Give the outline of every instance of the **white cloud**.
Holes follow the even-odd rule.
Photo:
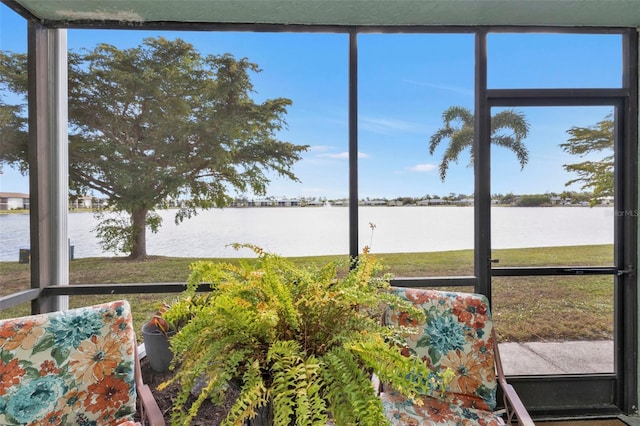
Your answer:
[[[409,84],[432,88],[437,90],[446,91],[463,95],[473,96],[474,92],[473,90],[468,88],[457,86],[441,84],[436,84],[411,80],[403,80]]]
[[[323,158],[340,159],[347,159],[349,158],[349,154],[346,150],[345,152],[335,153],[326,153],[317,155],[317,157]],[[362,152],[358,152],[358,158],[369,158],[368,154]]]
[[[418,165],[411,166],[406,168],[407,171],[421,173],[430,172],[436,169],[437,167],[436,165],[432,164],[416,164]]]
[[[393,119],[364,116],[360,116],[359,121],[359,128],[363,130],[386,135],[393,134],[397,134],[398,132],[419,133],[424,133],[426,128],[425,124]]]

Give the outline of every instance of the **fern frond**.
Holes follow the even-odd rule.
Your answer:
[[[417,321],[422,321],[424,313],[389,290],[388,277],[380,276],[380,268],[374,257],[366,252],[349,266],[345,260],[329,262],[320,267],[299,267],[289,260],[265,252],[254,246],[237,244],[255,251],[259,258],[230,263],[194,262],[185,298],[192,298],[201,282],[212,282],[212,290],[195,315],[171,340],[175,367],[179,367],[175,377],[183,389],[175,403],[174,424],[186,424],[206,397],[220,401],[230,380],[242,378],[241,393],[225,424],[240,424],[266,405],[275,425],[289,426],[293,419],[300,425],[325,425],[329,416],[340,426],[385,424],[381,403],[370,382],[370,371],[374,370],[383,380],[413,396],[428,384],[423,382],[426,367],[402,356],[396,345],[412,329],[383,325],[382,320],[386,306],[406,312]],[[206,385],[191,408],[185,409],[191,387],[201,377],[206,378]],[[187,311],[177,303],[175,316]]]
[[[300,366],[301,379],[296,384],[296,416],[297,424],[324,426],[327,424],[328,417],[326,413],[327,408],[322,393],[324,383],[322,379],[321,373],[323,366],[313,355]]]
[[[247,419],[255,417],[256,413],[256,409],[266,406],[269,400],[269,394],[262,377],[260,365],[256,360],[248,366],[243,376],[243,385],[239,395],[227,416],[220,425],[223,426],[235,426],[242,425]]]
[[[294,408],[296,401],[295,387],[293,385],[297,379],[297,366],[301,361],[301,349],[299,344],[294,341],[277,341],[272,344],[267,356],[267,361],[271,363],[271,368],[273,379],[271,387],[273,397],[274,419],[274,424],[279,425],[289,425],[291,418],[294,413]]]
[[[286,328],[297,329],[299,326],[298,316],[295,307],[290,285],[287,285],[285,280],[282,275],[282,266],[290,266],[288,262],[281,259],[274,263],[272,257],[266,257],[263,264],[264,274],[261,278],[266,285],[263,286],[268,304],[276,307],[280,314],[280,319],[286,323]],[[296,271],[297,275],[301,275],[301,271]]]
[[[389,344],[381,339],[368,339],[349,344],[348,349],[357,355],[359,359],[377,375],[381,381],[392,385],[394,389],[411,399],[418,400],[420,395],[435,395],[439,390],[436,382],[439,378],[422,360],[415,356],[406,356],[401,353],[401,347]]]
[[[199,408],[206,399],[210,398],[213,403],[221,403],[228,388],[228,384],[232,378],[236,377],[244,360],[246,359],[247,351],[237,351],[228,354],[225,359],[214,362],[209,361],[214,354],[207,354],[210,356],[204,356],[196,362],[189,360],[176,372],[175,379],[181,383],[181,389],[176,398],[172,415],[172,422],[176,424],[188,424],[196,415]],[[202,389],[199,395],[186,412],[184,410],[192,390],[196,385],[197,381],[203,381],[206,385]]]
[[[299,344],[294,341],[277,341],[270,349],[268,359],[271,363],[271,368],[273,380],[271,388],[272,399],[274,407],[274,426],[288,426],[295,413],[296,425],[325,425],[327,421],[326,409],[322,395],[323,384],[320,373],[323,366],[313,355],[304,360],[304,355]]]
[[[323,372],[323,379],[327,384],[325,397],[329,402],[329,410],[337,425],[359,425],[376,426],[388,424],[385,418],[381,401],[377,396],[370,380],[351,353],[343,348],[335,348],[322,357],[326,366]]]
[[[239,267],[227,262],[215,263],[211,261],[195,261],[190,266],[190,274],[187,281],[187,288],[184,294],[194,296],[201,283],[209,283],[214,290],[217,283],[222,282],[229,281],[229,278],[239,272]]]

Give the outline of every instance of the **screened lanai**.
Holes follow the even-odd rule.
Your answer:
[[[450,235],[462,229],[471,242],[470,254],[445,273],[430,273],[430,265],[422,265],[414,275],[394,277],[393,285],[472,289],[489,297],[495,315],[510,318],[504,289],[528,295],[521,312],[534,323],[544,301],[536,298],[536,290],[550,284],[569,293],[550,293],[560,305],[573,305],[568,312],[580,321],[585,308],[578,288],[601,292],[608,329],[586,346],[587,356],[604,346],[606,366],[565,369],[553,362],[543,367],[532,364],[508,377],[535,419],[570,418],[607,418],[622,415],[638,420],[640,325],[637,268],[640,253],[638,249],[638,213],[639,53],[640,3],[636,0],[599,1],[579,0],[461,0],[370,1],[366,0],[271,0],[249,1],[219,0],[102,1],[46,0],[2,0],[4,8],[10,8],[27,22],[29,98],[29,162],[31,289],[0,298],[0,309],[30,302],[35,313],[65,308],[66,297],[81,294],[169,293],[182,291],[182,283],[137,283],[118,285],[69,284],[67,140],[67,31],[106,30],[104,42],[109,42],[109,31],[159,31],[254,34],[288,34],[292,39],[326,34],[335,35],[337,65],[330,72],[342,73],[346,83],[334,93],[345,101],[345,112],[341,117],[348,163],[338,184],[344,192],[344,227],[339,230],[346,253],[356,257],[364,242],[383,239],[384,224],[370,217],[366,200],[373,182],[361,154],[373,143],[367,135],[370,110],[383,116],[393,104],[393,95],[381,100],[372,95],[388,82],[369,80],[366,75],[389,74],[413,83],[415,77],[404,67],[406,56],[394,55],[410,39],[419,38],[426,48],[410,53],[419,57],[440,44],[454,44],[457,50],[439,62],[444,69],[466,67],[464,90],[456,86],[457,95],[473,109],[473,162],[464,175],[449,167],[449,179],[463,179],[468,196],[466,213],[452,225],[440,226]],[[541,121],[531,129],[542,132],[560,122],[560,127],[589,126],[605,118],[613,125],[613,190],[605,211],[612,240],[598,261],[589,261],[586,249],[579,249],[560,265],[552,261],[554,250],[540,263],[514,257],[500,245],[504,234],[517,234],[523,223],[537,221],[540,216],[519,215],[511,229],[500,229],[504,211],[494,198],[496,192],[527,193],[527,186],[516,181],[502,191],[504,177],[522,172],[530,182],[553,170],[551,159],[541,160],[533,152],[529,162],[540,169],[521,168],[491,144],[493,116],[513,108]],[[560,56],[537,71],[542,81],[527,80],[525,68],[539,66],[526,49],[546,42],[550,51],[563,43],[565,37],[575,37],[584,48],[580,53],[559,49]],[[594,68],[598,57],[612,65],[613,71],[598,69],[595,80],[585,82],[574,66],[583,56],[590,57]],[[559,233],[571,227],[576,207],[570,207],[551,233]],[[561,157],[557,142],[567,134],[540,135],[540,140]],[[554,339],[551,334],[543,339],[571,352],[577,342]],[[308,67],[322,69],[322,43],[310,43],[319,59]],[[518,345],[530,354],[538,350],[537,341]],[[592,234],[590,224],[574,229],[573,234]],[[380,171],[390,181],[406,174]],[[513,366],[529,362],[521,355],[511,361]],[[399,102],[411,103],[416,100],[405,93]],[[370,237],[368,225],[376,221],[376,233]],[[389,132],[384,142],[397,143]],[[433,89],[439,81],[424,81]],[[573,117],[587,117],[577,125]]]

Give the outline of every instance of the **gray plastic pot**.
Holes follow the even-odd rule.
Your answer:
[[[160,373],[167,372],[173,356],[169,346],[169,340],[167,336],[154,325],[151,323],[147,323],[142,328],[142,332],[146,355],[150,366],[153,370]],[[176,333],[173,331],[168,333],[169,337]]]

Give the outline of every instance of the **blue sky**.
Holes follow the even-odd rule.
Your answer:
[[[358,37],[359,76],[359,198],[437,195],[473,192],[473,174],[466,152],[457,164],[452,164],[445,182],[440,181],[437,169],[444,147],[429,155],[428,139],[442,124],[441,114],[447,107],[457,105],[472,109],[474,84],[474,40],[471,34],[363,34]],[[203,54],[231,53],[237,57],[247,57],[263,69],[253,77],[257,101],[280,96],[294,101],[286,117],[288,128],[279,135],[282,140],[309,145],[310,149],[293,169],[302,182],[296,183],[274,177],[267,194],[278,197],[314,197],[341,198],[348,196],[348,38],[346,34],[169,32],[148,31],[68,30],[68,45],[71,50],[90,49],[104,41],[120,48],[136,47],[146,37],[181,38],[191,43]],[[617,35],[490,34],[488,38],[488,84],[491,88],[621,87],[621,37]],[[499,148],[492,148],[492,193],[534,193],[566,190],[564,183],[573,177],[563,171],[562,165],[581,160],[562,153],[558,145],[566,140],[566,130],[573,126],[591,126],[611,112],[611,108],[521,108],[532,127],[525,142],[530,151],[530,163],[521,171],[514,154]],[[26,22],[3,4],[0,8],[0,50],[26,52]],[[6,166],[0,178],[0,192],[28,192],[28,180]]]

